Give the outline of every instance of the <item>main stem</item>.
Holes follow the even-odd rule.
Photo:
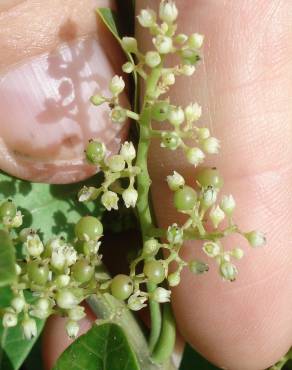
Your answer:
[[[142,233],[143,243],[152,236],[152,231],[155,226],[153,221],[149,204],[149,196],[151,181],[148,170],[148,154],[152,136],[151,117],[151,107],[150,100],[153,100],[159,79],[161,75],[161,71],[162,65],[152,70],[147,80],[144,99],[139,121],[140,131],[140,137],[138,147],[136,165],[140,167],[141,172],[137,177],[137,185],[139,196],[137,206],[138,214]],[[164,312],[164,316],[162,321],[161,311],[159,303],[153,301],[150,296],[149,301],[149,305],[151,320],[151,328],[149,340],[149,349],[153,354],[153,360],[160,363],[165,362],[172,352],[175,338],[175,329],[174,320],[169,319],[172,315],[170,306]],[[156,284],[148,283],[147,288],[149,293],[153,292],[156,288]],[[169,341],[164,340],[167,335],[171,338]]]

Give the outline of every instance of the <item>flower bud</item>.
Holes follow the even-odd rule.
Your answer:
[[[143,27],[149,28],[154,26],[156,22],[156,14],[153,10],[149,9],[142,9],[140,13],[137,17],[140,24]]]
[[[200,34],[196,33],[194,33],[190,35],[188,41],[189,46],[194,49],[200,49],[202,47],[204,39],[204,36]]]
[[[135,65],[134,64],[130,62],[127,62],[123,64],[122,67],[123,72],[128,73],[132,73],[134,71],[135,67]]]
[[[75,307],[80,301],[71,291],[67,289],[63,289],[63,290],[58,291],[56,295],[56,300],[59,307],[63,309],[71,309]]]
[[[170,189],[170,190],[175,191],[179,190],[181,188],[185,185],[185,181],[184,179],[178,172],[174,171],[172,175],[167,176],[167,182]]]
[[[162,1],[161,1],[159,9],[159,16],[161,20],[167,23],[171,23],[175,21],[177,18],[178,14],[178,10],[175,4],[172,0],[164,0]]]
[[[244,234],[250,245],[250,246],[255,247],[261,247],[265,245],[266,243],[266,238],[264,234],[264,233],[255,230]]]
[[[186,155],[186,157],[189,163],[195,166],[197,166],[203,162],[205,158],[205,155],[201,149],[194,147],[196,148],[191,148],[187,150]]]
[[[37,257],[41,255],[41,254],[44,250],[44,246],[42,242],[37,234],[31,234],[27,236],[27,240],[24,244],[24,247],[26,251],[30,256]]]
[[[225,214],[219,206],[217,205],[216,207],[211,210],[210,214],[210,218],[212,222],[214,227],[217,228],[220,223],[224,220],[225,216]]]
[[[123,191],[122,196],[123,199],[125,204],[126,208],[133,207],[133,209],[136,205],[137,200],[138,198],[138,194],[137,190],[131,187],[129,187],[129,188]]]
[[[83,186],[83,188],[79,191],[78,196],[79,203],[80,202],[87,202],[96,199],[98,195],[98,189],[94,187],[90,186],[91,187]]]
[[[198,138],[202,140],[204,140],[210,137],[210,132],[208,128],[199,128],[198,133]]]
[[[37,327],[36,322],[34,319],[27,317],[22,321],[22,325],[23,331],[25,338],[29,340],[36,336],[37,334]]]
[[[177,107],[170,110],[168,117],[169,122],[175,126],[179,126],[180,125],[184,122],[185,116],[183,109],[181,107]]]
[[[219,151],[220,147],[220,143],[218,139],[214,137],[210,137],[208,138],[202,142],[202,147],[205,152],[209,154],[217,154]]]
[[[133,37],[123,37],[121,41],[122,46],[125,51],[129,53],[136,53],[137,51],[137,40]]]
[[[80,320],[86,316],[85,310],[83,306],[77,306],[69,310],[68,311],[68,316],[71,320],[75,321],[79,321]]]
[[[197,103],[190,103],[185,109],[185,116],[187,121],[190,122],[196,121],[200,118],[202,114],[202,110],[201,106]]]
[[[16,215],[10,220],[9,225],[9,226],[13,228],[17,228],[21,226],[23,222],[23,216],[21,212],[19,211],[17,211]]]
[[[6,312],[3,316],[2,321],[3,327],[6,328],[15,327],[17,325],[18,319],[16,314],[12,312]]]
[[[224,196],[223,196],[220,204],[220,208],[224,211],[226,215],[230,216],[232,215],[236,205],[235,201],[232,195],[226,195]]]
[[[200,200],[201,205],[205,208],[209,208],[210,207],[216,202],[217,198],[217,191],[213,188],[205,188],[207,189],[203,189]]]
[[[173,287],[179,285],[181,278],[180,279],[180,274],[179,272],[176,272],[169,274],[168,279],[169,286]]]
[[[123,123],[127,118],[127,114],[126,110],[118,106],[114,108],[110,111],[110,119],[115,123]]]
[[[124,159],[122,155],[113,155],[109,157],[108,157],[106,162],[108,166],[112,172],[119,172],[124,170],[126,164]]]
[[[220,266],[220,273],[222,277],[226,280],[230,281],[234,281],[235,280],[238,273],[236,266],[229,262],[222,262]]]
[[[183,64],[191,65],[193,66],[201,59],[197,51],[196,51],[192,49],[182,49],[180,53],[182,60]]]
[[[244,251],[240,248],[234,248],[230,253],[231,256],[239,260],[243,258],[242,257],[244,256]]]
[[[149,256],[153,256],[156,255],[160,247],[160,245],[158,241],[156,239],[152,238],[151,238],[144,243],[143,248],[143,255]]]
[[[23,295],[18,295],[14,297],[11,302],[11,307],[16,311],[14,312],[18,313],[22,312],[24,308],[26,303],[24,298]]]
[[[69,275],[61,274],[62,275],[58,275],[55,281],[56,284],[58,288],[62,288],[68,286],[68,285],[70,281],[70,277]]]
[[[184,74],[186,76],[192,76],[195,71],[195,66],[190,65],[187,64],[183,65],[183,66],[181,70],[182,74]]]
[[[168,227],[167,234],[167,239],[169,243],[179,245],[183,243],[183,229],[181,229],[176,223]]]
[[[221,254],[221,249],[220,245],[214,242],[210,241],[203,243],[203,250],[206,254],[208,256],[212,258],[216,257]]]
[[[145,56],[145,61],[146,65],[150,67],[150,68],[154,68],[158,66],[161,62],[161,58],[159,53],[155,51],[148,51]]]
[[[169,72],[164,74],[163,73],[162,79],[162,83],[166,86],[170,86],[174,84],[175,84],[175,75],[173,73]]]
[[[41,298],[35,303],[34,308],[30,313],[32,315],[38,318],[43,320],[47,318],[51,313],[51,303],[49,299],[45,298]]]
[[[154,290],[154,291],[151,295],[153,300],[159,303],[165,303],[170,301],[170,299],[171,291],[164,289],[166,288],[159,287]]]
[[[98,106],[104,103],[106,100],[103,96],[96,94],[98,95],[93,95],[90,99],[90,100],[93,105]]]
[[[76,338],[78,334],[79,330],[79,326],[77,322],[72,320],[69,320],[66,324],[66,329],[67,335],[71,338]]]
[[[113,95],[118,95],[123,91],[125,87],[125,83],[122,77],[115,75],[112,79],[110,83],[109,88]]]
[[[175,42],[177,42],[179,44],[183,44],[188,40],[188,36],[184,34],[180,33],[182,34],[178,34],[175,38]]]
[[[124,158],[125,161],[129,161],[130,163],[134,158],[135,160],[136,155],[136,151],[134,146],[132,142],[129,142],[127,141],[123,143],[120,151],[120,155]]]
[[[161,35],[156,36],[158,37],[153,38],[153,43],[160,54],[167,54],[171,52],[173,48],[173,45],[172,40],[170,37]]]
[[[197,260],[193,260],[189,262],[189,268],[192,273],[197,274],[201,274],[205,273],[209,271],[209,266],[205,263],[201,261]]]
[[[101,202],[105,208],[109,211],[112,209],[118,210],[118,200],[119,200],[118,196],[115,192],[111,191],[107,191],[105,192],[104,192],[101,198]]]

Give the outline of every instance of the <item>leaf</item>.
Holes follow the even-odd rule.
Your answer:
[[[44,370],[42,355],[42,341],[41,336],[40,336],[34,345],[27,358],[25,361],[25,366],[24,364],[25,369],[30,370]]]
[[[77,193],[83,185],[97,185],[100,181],[100,175],[97,175],[85,182],[81,183],[61,185],[54,185],[39,183],[32,183],[14,178],[0,172],[0,201],[8,198],[12,199],[24,215],[24,223],[23,227],[29,227],[40,230],[42,236],[46,240],[54,235],[62,235],[68,238],[73,238],[74,224],[83,216],[91,213],[98,217],[102,212],[102,208],[97,202],[93,202],[86,204],[80,203],[77,198]]]
[[[15,280],[16,276],[15,263],[15,250],[14,245],[10,237],[8,232],[4,230],[0,230],[0,287],[11,284]]]
[[[218,368],[210,363],[187,344],[185,348],[181,364],[179,370],[188,370],[192,369],[205,370],[219,370]]]
[[[21,322],[22,316],[23,315],[19,315],[19,324],[15,327],[7,329],[2,326],[2,322],[0,325],[0,370],[18,370],[31,350],[38,337],[36,337],[31,340],[24,339],[20,322]],[[1,303],[0,307],[7,306],[7,304],[10,300],[12,295],[9,288],[0,288]],[[36,319],[38,331],[39,335],[44,325],[44,321]],[[26,300],[31,302],[35,299],[30,295],[26,295]]]
[[[122,47],[121,36],[122,38],[121,26],[120,28],[117,15],[115,12],[108,8],[98,8],[97,11],[98,14],[101,18],[104,23]],[[133,72],[134,88],[134,111],[137,112],[138,108],[138,79],[137,72],[135,71]],[[124,51],[128,59],[131,63],[135,64],[134,60],[131,54],[127,52]]]
[[[120,325],[107,323],[99,326],[95,325],[85,334],[80,337],[65,350],[57,362],[53,370],[84,370],[139,370],[139,366],[136,358]]]

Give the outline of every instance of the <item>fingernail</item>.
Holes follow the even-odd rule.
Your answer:
[[[84,150],[90,138],[100,138],[112,152],[117,151],[122,137],[126,134],[126,127],[112,124],[108,118],[109,108],[104,105],[97,107],[93,106],[89,100],[92,95],[98,92],[109,96],[107,87],[109,79],[115,74],[112,66],[106,56],[104,50],[94,38],[88,38],[61,45],[58,49],[50,53],[37,56],[21,64],[14,67],[0,77],[0,109],[1,113],[0,136],[0,167],[5,171],[13,175],[30,180],[55,183],[65,183],[78,181],[87,177],[95,171],[84,162]]]

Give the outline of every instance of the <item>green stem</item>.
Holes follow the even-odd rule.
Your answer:
[[[282,359],[278,361],[275,365],[268,369],[271,370],[281,370],[286,363],[290,360],[292,359],[292,349],[290,349],[290,350],[286,355],[282,357]]]
[[[163,310],[163,324],[161,334],[158,342],[152,354],[152,359],[157,363],[164,363],[172,355],[175,344],[176,330],[175,321],[172,312],[170,304],[165,304]]]

